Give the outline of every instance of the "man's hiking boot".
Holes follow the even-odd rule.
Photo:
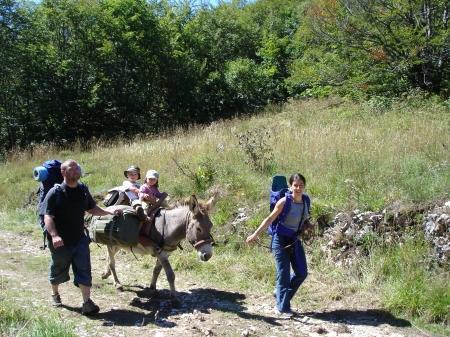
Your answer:
[[[100,310],[99,306],[97,306],[90,298],[89,300],[84,303],[83,302],[81,313],[84,315],[90,315],[97,314]]]
[[[61,307],[62,305],[61,298],[59,294],[53,294],[52,297],[52,306],[57,307]]]
[[[148,219],[144,209],[140,206],[137,206],[136,209],[136,214],[140,221],[146,221]]]

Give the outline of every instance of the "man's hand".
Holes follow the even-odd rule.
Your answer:
[[[123,213],[122,209],[116,209],[114,210],[112,215],[117,216],[121,216]]]
[[[56,249],[60,247],[64,246],[64,243],[62,239],[59,235],[54,235],[56,236],[52,236],[52,243],[54,248]]]

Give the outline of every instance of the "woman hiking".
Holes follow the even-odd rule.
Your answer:
[[[308,196],[304,193],[306,181],[303,175],[297,173],[292,175],[289,179],[290,188],[286,195],[278,201],[269,216],[265,218],[253,234],[247,237],[246,243],[254,243],[258,238],[259,234],[267,229],[272,223],[271,230],[272,237],[271,246],[271,250],[275,260],[276,270],[276,303],[275,312],[280,315],[286,318],[291,318],[294,314],[291,309],[291,300],[307,276],[307,263],[305,253],[301,242],[298,236],[301,229],[309,217],[310,200]]]

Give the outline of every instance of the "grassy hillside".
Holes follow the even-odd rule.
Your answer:
[[[339,211],[357,208],[364,210],[379,210],[394,202],[411,205],[450,197],[450,109],[434,100],[400,100],[385,104],[370,103],[357,105],[334,98],[320,101],[291,102],[283,107],[273,107],[254,117],[217,122],[207,126],[194,126],[143,139],[123,139],[114,143],[98,142],[70,144],[63,150],[49,146],[37,146],[30,152],[13,153],[0,167],[1,227],[39,234],[35,224],[34,205],[28,198],[39,186],[31,177],[32,168],[50,158],[79,160],[85,172],[83,179],[94,193],[103,193],[109,188],[122,183],[122,172],[129,164],[137,164],[144,171],[151,168],[160,171],[160,188],[174,198],[184,197],[194,192],[205,198],[210,187],[221,188],[223,195],[213,216],[216,238],[220,243],[226,238],[229,244],[217,246],[213,263],[198,265],[193,256],[179,255],[173,260],[176,269],[195,268],[196,277],[209,278],[212,283],[252,291],[272,291],[274,272],[268,251],[261,247],[247,248],[243,241],[268,213],[268,187],[273,173],[290,174],[296,172],[304,174],[307,180],[307,192],[313,197],[313,218],[324,216],[328,218]],[[351,296],[367,301],[367,294],[384,307],[424,322],[443,322],[448,318],[449,282],[442,270],[430,268],[424,258],[428,250],[418,231],[410,234],[409,244],[387,249],[374,247],[370,256],[352,269],[344,270],[325,264],[318,239],[309,249],[311,275],[296,300],[312,307],[323,307],[338,299]],[[244,208],[250,220],[238,227],[230,224],[238,208]],[[422,294],[420,298],[411,299],[398,287],[407,283],[410,290]],[[395,260],[398,268],[379,268],[380,262],[388,265]]]
[[[68,144],[66,149],[56,149],[49,146],[37,146],[30,152],[14,153],[0,168],[0,195],[7,197],[0,207],[4,210],[23,206],[27,195],[38,187],[30,177],[32,168],[48,158],[66,159],[70,157],[77,159],[82,165],[86,174],[83,180],[95,192],[101,192],[123,181],[122,171],[132,162],[144,169],[155,168],[161,172],[160,186],[174,197],[183,196],[195,190],[200,193],[213,184],[219,184],[229,194],[227,200],[233,200],[233,205],[253,205],[260,200],[264,202],[271,174],[277,172],[287,174],[300,171],[308,178],[308,191],[314,198],[316,207],[378,209],[393,201],[420,202],[448,194],[450,171],[449,108],[431,101],[398,102],[388,110],[344,103],[337,99],[288,104],[280,110],[273,108],[256,117],[220,122],[204,127],[194,127],[144,139],[125,139],[111,145],[101,141],[85,144]],[[174,163],[173,159],[187,167],[197,178],[196,183],[185,177]]]

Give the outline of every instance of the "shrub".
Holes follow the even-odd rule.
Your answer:
[[[382,113],[390,109],[392,104],[392,100],[390,98],[382,96],[372,96],[366,103],[367,108],[372,112],[377,113]]]
[[[200,163],[197,169],[193,174],[194,182],[194,190],[201,193],[206,191],[210,187],[212,186],[216,174],[216,170],[211,160],[206,159]]]
[[[313,98],[324,98],[330,96],[332,92],[333,88],[333,87],[329,85],[324,85],[326,86],[314,86],[311,88],[309,88],[304,91],[300,94],[300,97]]]

